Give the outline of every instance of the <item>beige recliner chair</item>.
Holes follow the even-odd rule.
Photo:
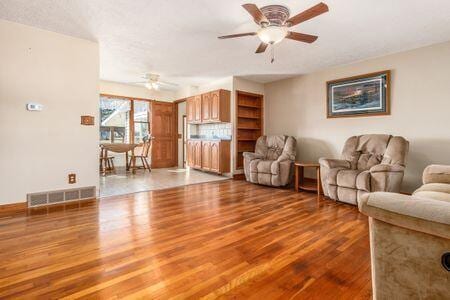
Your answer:
[[[293,164],[295,160],[296,150],[296,141],[293,137],[283,136],[260,136],[256,142],[255,153],[245,152],[243,153],[244,159],[244,169],[246,180],[253,183],[271,186],[284,186],[290,183],[292,179],[293,169]]]
[[[361,212],[369,217],[372,279],[373,293],[374,300],[385,299],[448,299],[450,294],[450,166],[433,165],[426,168],[423,175],[423,185],[410,196],[400,194],[379,192],[365,195],[359,200],[359,208]]]
[[[336,200],[356,205],[359,198],[366,193],[379,191],[392,192],[399,192],[404,174],[405,162],[409,147],[409,142],[402,137],[379,134],[371,134],[367,135],[355,136],[349,138],[346,142],[342,154],[342,159],[327,159],[323,158],[319,159],[322,184],[324,195]]]

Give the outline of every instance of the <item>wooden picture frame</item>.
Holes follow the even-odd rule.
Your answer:
[[[327,118],[356,117],[390,115],[390,70],[383,70],[385,71],[375,72],[326,82],[327,96],[326,104],[327,114]]]

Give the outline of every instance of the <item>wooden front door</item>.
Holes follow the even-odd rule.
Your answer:
[[[151,112],[152,116],[151,121],[151,133],[153,137],[152,146],[152,155],[151,160],[152,168],[159,168],[172,167],[177,165],[176,150],[177,145],[176,141],[176,125],[175,123],[177,119],[175,115],[175,105],[172,103],[153,101]]]

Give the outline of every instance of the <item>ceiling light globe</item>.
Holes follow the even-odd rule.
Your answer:
[[[154,89],[153,88],[153,87],[152,83],[148,82],[146,84],[145,82],[145,87],[150,90]]]
[[[278,43],[284,39],[287,36],[288,30],[286,26],[276,26],[272,25],[260,29],[257,33],[257,34],[261,41],[267,44],[274,44]]]

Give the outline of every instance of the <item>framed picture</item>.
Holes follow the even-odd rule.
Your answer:
[[[390,70],[384,71],[346,78],[327,82],[327,118],[348,117],[382,115],[390,115]]]

